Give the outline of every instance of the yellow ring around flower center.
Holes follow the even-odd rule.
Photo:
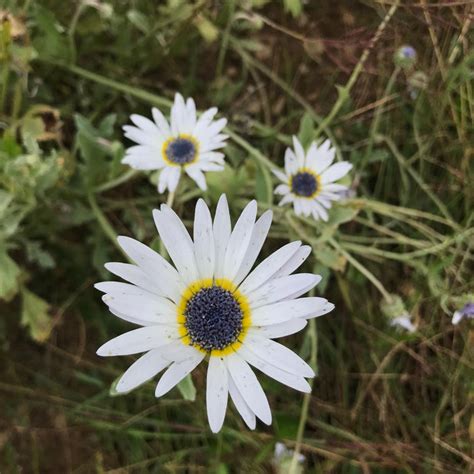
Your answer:
[[[191,135],[187,134],[180,134],[177,136],[173,136],[164,141],[162,148],[162,156],[164,160],[168,165],[180,167],[185,167],[194,163],[197,161],[199,154],[199,142],[196,138]],[[192,160],[188,162],[180,164],[173,161],[169,158],[167,152],[170,145],[178,140],[186,140],[192,143],[194,147],[194,156]]]
[[[320,194],[321,190],[321,177],[310,168],[299,168],[295,174],[290,176],[288,183],[291,193],[295,194],[297,197],[305,199],[312,199],[316,197]],[[298,194],[293,191],[293,181],[294,177],[303,173],[307,173],[314,177],[316,184],[316,189],[311,195],[307,196]]]
[[[226,279],[200,279],[190,284],[183,293],[180,302],[177,307],[177,316],[178,330],[183,344],[191,346],[204,353],[214,356],[222,356],[227,355],[237,350],[242,344],[244,340],[251,323],[251,315],[250,306],[247,299],[237,288],[234,283]],[[203,288],[218,287],[231,293],[238,305],[242,314],[242,328],[236,340],[222,349],[214,349],[210,351],[205,350],[198,345],[193,343],[185,325],[186,321],[186,309],[189,301]]]

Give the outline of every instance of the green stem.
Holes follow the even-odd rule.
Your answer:
[[[99,193],[107,191],[124,183],[138,175],[138,171],[134,169],[131,169],[114,179],[97,186],[94,190],[95,193]]]
[[[328,240],[330,245],[334,248],[340,253],[361,273],[378,289],[383,296],[386,301],[390,302],[392,299],[390,295],[379,280],[365,267],[353,257],[336,242],[333,237]]]
[[[117,238],[115,231],[106,217],[102,212],[97,204],[97,202],[93,193],[89,192],[87,196],[91,209],[97,221],[101,227],[104,233],[118,250],[128,259],[127,254],[123,250],[118,243]]]
[[[294,452],[289,469],[289,474],[293,474],[297,473],[298,459],[300,452],[306,424],[309,412],[309,406],[311,399],[311,392],[305,394],[303,401],[300,417],[297,434]],[[314,319],[309,320],[309,334],[311,346],[310,361],[310,365],[316,373],[317,363],[317,334],[316,323]],[[312,389],[314,379],[310,379],[309,383]]]

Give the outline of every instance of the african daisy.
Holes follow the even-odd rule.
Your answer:
[[[307,320],[327,313],[335,307],[325,299],[318,297],[299,297],[317,285],[322,277],[308,273],[291,274],[307,259],[311,249],[299,241],[288,243],[265,259],[251,271],[268,233],[273,213],[268,210],[256,221],[257,204],[254,200],[245,207],[232,230],[227,200],[224,194],[219,201],[214,219],[204,201],[200,199],[196,204],[193,241],[182,222],[172,209],[165,205],[153,212],[156,227],[174,266],[144,244],[127,237],[118,237],[120,245],[135,264],[107,263],[106,269],[128,282],[101,282],[95,287],[105,293],[103,300],[115,316],[143,327],[116,337],[99,348],[98,355],[111,356],[146,353],[133,363],[116,384],[116,390],[123,393],[132,390],[166,369],[156,386],[155,395],[159,397],[167,393],[205,359],[209,361],[207,373],[207,413],[212,432],[218,432],[223,424],[229,395],[247,425],[254,430],[257,417],[267,424],[271,424],[271,411],[263,390],[249,364],[278,381],[297,390],[309,393],[310,387],[305,378],[315,376],[311,367],[291,350],[272,340],[298,332],[306,326]]]
[[[273,170],[274,174],[284,183],[275,187],[275,193],[283,196],[279,204],[281,206],[292,202],[296,213],[307,217],[311,215],[316,219],[328,220],[328,214],[327,209],[331,209],[331,201],[341,200],[344,193],[349,187],[334,183],[345,176],[351,169],[353,165],[344,161],[332,165],[335,155],[335,150],[328,139],[319,146],[313,141],[306,154],[298,139],[293,137],[294,150],[287,148],[285,154],[285,172]]]
[[[126,154],[122,162],[140,170],[161,170],[158,181],[158,190],[161,194],[167,189],[172,193],[176,188],[183,170],[189,177],[193,179],[202,190],[206,190],[206,180],[203,172],[210,171],[222,171],[224,161],[224,154],[215,150],[225,147],[227,136],[221,133],[227,122],[224,118],[213,120],[218,108],[213,107],[203,113],[197,118],[194,100],[190,97],[185,101],[183,97],[177,93],[171,111],[170,124],[156,107],[152,109],[153,121],[143,116],[134,114],[130,117],[135,126],[124,125],[125,136],[138,144],[127,149]]]

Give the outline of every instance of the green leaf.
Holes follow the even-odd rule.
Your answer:
[[[195,18],[194,23],[195,25],[206,42],[211,43],[217,39],[219,35],[219,31],[217,27],[207,18],[204,15],[200,14]]]
[[[332,226],[338,226],[346,222],[353,220],[358,213],[359,209],[351,207],[341,206],[336,206],[331,209],[327,225]]]
[[[6,250],[1,248],[0,249],[0,298],[6,301],[10,301],[16,294],[19,288],[19,281],[21,273],[21,270],[14,260],[10,258]]]
[[[257,201],[267,204],[269,206],[271,206],[273,198],[273,189],[272,180],[268,169],[262,166],[258,165],[257,169],[256,180],[255,187],[256,185],[256,195]]]
[[[314,139],[314,124],[313,120],[309,114],[310,113],[305,113],[302,118],[300,124],[298,135],[300,141],[303,146],[306,150]]]
[[[148,17],[139,11],[135,9],[130,9],[126,15],[128,20],[140,31],[145,34],[149,34],[151,30],[151,26]]]
[[[315,256],[318,262],[325,266],[337,271],[343,271],[345,268],[347,262],[345,257],[337,253],[333,249],[326,245],[320,245],[315,251]]]
[[[298,17],[301,14],[302,10],[302,4],[301,0],[283,0],[285,10],[290,12],[294,18]]]
[[[177,387],[179,390],[184,399],[190,401],[195,401],[196,395],[196,389],[193,382],[191,375],[192,374],[188,374],[182,381],[178,383]]]
[[[50,306],[47,302],[24,287],[21,292],[22,298],[21,325],[28,328],[31,337],[38,342],[43,342],[47,340],[52,330],[52,324],[50,315],[48,313]]]

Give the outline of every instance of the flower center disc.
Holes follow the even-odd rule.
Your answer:
[[[166,158],[171,162],[175,164],[181,165],[188,164],[194,161],[196,154],[196,146],[194,142],[190,139],[179,137],[170,141],[167,145],[165,149]]]
[[[192,344],[208,352],[215,350],[223,350],[237,340],[243,328],[243,312],[237,300],[231,292],[218,286],[212,286],[201,289],[190,298],[186,305],[184,313],[186,319],[184,325],[187,331]]]
[[[299,196],[307,197],[311,197],[317,192],[318,188],[318,182],[315,175],[311,173],[307,172],[300,172],[292,177],[291,184],[291,188],[293,193]]]

